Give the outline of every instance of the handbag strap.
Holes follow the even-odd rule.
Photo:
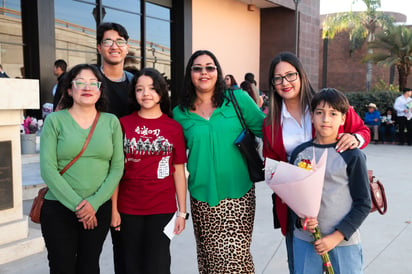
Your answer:
[[[98,120],[100,114],[101,113],[97,112],[93,123],[88,135],[84,144],[81,150],[76,157],[71,160],[59,173],[62,175],[78,160],[85,150],[88,145],[90,140],[92,136]]]
[[[386,213],[387,209],[387,201],[385,191],[382,183],[374,176],[372,176],[372,181],[375,182],[380,189],[380,190],[382,197],[383,208],[382,208],[378,206],[378,202],[376,201],[376,197],[373,195],[371,195],[372,200],[378,212],[382,215],[383,215]]]
[[[229,90],[229,92],[230,98],[232,102],[236,113],[243,129],[245,129],[247,128],[246,125],[244,118],[237,101],[235,96],[233,90]]]

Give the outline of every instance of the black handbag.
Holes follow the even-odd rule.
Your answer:
[[[254,182],[264,181],[264,164],[263,160],[260,156],[258,150],[258,144],[254,135],[247,127],[241,111],[237,101],[234,95],[232,90],[230,90],[229,94],[235,110],[243,129],[239,135],[235,140],[234,143],[239,149],[241,153],[245,158],[247,162],[248,169],[250,180]]]

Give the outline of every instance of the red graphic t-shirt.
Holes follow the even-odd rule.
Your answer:
[[[174,181],[173,176],[174,169],[173,164],[184,164],[187,160],[183,133],[181,125],[164,114],[160,117],[155,119],[146,119],[139,116],[136,111],[130,115],[120,118],[123,133],[125,160],[125,171],[119,185],[118,202],[118,210],[122,213],[136,215],[145,215],[171,213],[177,211]]]

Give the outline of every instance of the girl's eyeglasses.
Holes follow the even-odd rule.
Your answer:
[[[298,72],[292,72],[294,73],[289,73],[283,76],[277,76],[272,79],[272,84],[275,85],[279,85],[283,83],[283,79],[285,79],[289,82],[292,82],[297,80]]]
[[[89,82],[89,83],[78,80],[73,80],[72,82],[75,88],[78,89],[85,89],[86,87],[86,85],[88,85],[90,89],[95,90],[99,89],[101,86],[101,82],[97,81],[93,81]]]
[[[193,66],[192,65],[191,70],[196,73],[200,73],[205,69],[207,73],[211,73],[215,72],[215,71],[217,68],[218,67],[213,65],[210,65],[206,66]]]

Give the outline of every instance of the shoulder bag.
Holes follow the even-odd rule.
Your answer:
[[[235,96],[232,90],[229,91],[230,98],[234,106],[235,111],[241,124],[243,129],[239,135],[235,140],[234,143],[239,149],[241,153],[245,158],[247,162],[248,169],[250,180],[253,182],[259,182],[264,180],[264,164],[262,159],[259,154],[258,149],[258,144],[255,137],[253,133],[248,129],[241,111]]]
[[[379,179],[374,176],[373,177],[373,172],[372,170],[368,170],[368,174],[370,187],[371,197],[372,203],[370,212],[374,212],[377,211],[382,215],[386,213],[387,209],[387,202],[386,197],[385,190],[382,183],[381,183]]]
[[[40,218],[41,210],[44,200],[44,198],[48,190],[48,186],[41,188],[38,192],[37,196],[34,198],[32,206],[29,215],[32,221],[32,222],[41,224],[40,223]],[[99,116],[99,112],[97,112],[96,116],[93,123],[89,133],[83,146],[81,150],[76,157],[69,162],[59,173],[62,175],[78,160],[85,150],[91,138],[97,123]]]

